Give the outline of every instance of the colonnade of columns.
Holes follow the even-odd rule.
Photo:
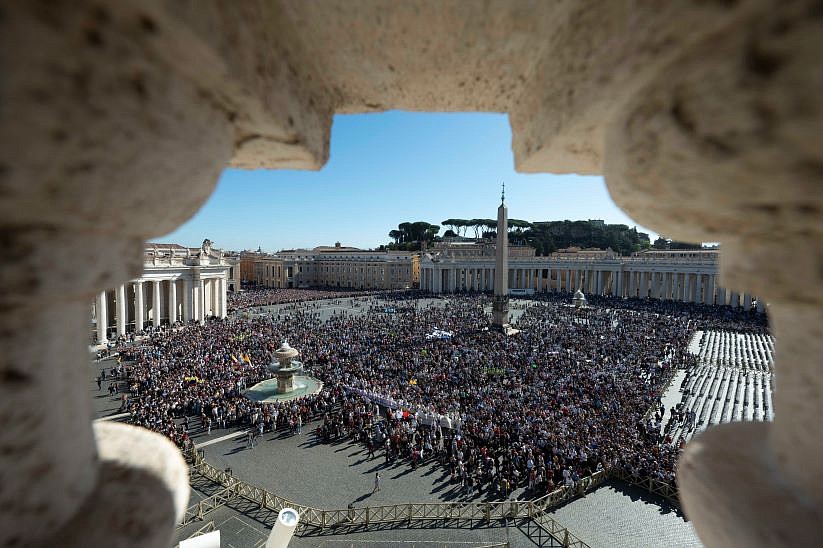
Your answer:
[[[531,290],[536,293],[580,290],[589,295],[608,295],[624,297],[650,298],[707,304],[726,305],[750,310],[754,306],[760,312],[764,311],[766,303],[750,294],[728,291],[717,284],[717,275],[713,273],[642,270],[561,268],[528,268],[509,268],[509,288],[517,290]],[[471,291],[492,291],[494,286],[494,268],[439,265],[433,267],[421,266],[420,289],[436,293],[449,293]]]
[[[227,282],[225,278],[209,278],[191,279],[178,279],[152,280],[138,280],[120,285],[113,290],[105,291],[98,294],[94,303],[97,343],[107,342],[110,333],[120,336],[133,331],[140,331],[150,326],[157,327],[182,321],[186,322],[194,320],[203,323],[208,316],[225,317],[227,313]]]

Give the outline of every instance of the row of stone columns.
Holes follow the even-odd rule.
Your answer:
[[[144,328],[150,316],[152,326],[158,327],[162,324],[172,324],[178,321],[198,320],[202,324],[207,316],[225,317],[227,313],[227,281],[223,278],[204,278],[195,280],[183,279],[183,290],[181,294],[182,308],[178,300],[178,285],[181,280],[167,280],[137,281],[119,285],[114,291],[102,291],[95,300],[96,334],[98,343],[108,342],[108,329],[113,322],[118,336],[126,334],[130,330],[140,331]],[[151,296],[151,308],[146,308],[146,286],[150,286]],[[129,296],[133,293],[133,301]]]
[[[764,301],[746,293],[728,292],[717,284],[716,275],[696,272],[683,272],[636,270],[630,271],[618,270],[559,268],[510,268],[509,273],[509,289],[529,289],[539,292],[565,291],[571,292],[579,289],[587,294],[662,299],[706,304],[727,305],[750,310],[754,305],[759,312],[766,310]],[[421,271],[421,289],[437,293],[448,293],[466,291],[491,291],[494,286],[494,268],[471,268],[438,266],[433,268],[423,267]]]

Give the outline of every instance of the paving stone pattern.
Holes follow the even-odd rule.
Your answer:
[[[321,508],[346,508],[349,503],[359,506],[419,502],[438,502],[468,500],[458,485],[450,483],[448,473],[436,463],[430,462],[414,470],[405,462],[386,465],[382,454],[371,460],[362,446],[344,441],[332,444],[317,443],[312,432],[318,422],[306,424],[301,435],[289,436],[282,432],[265,435],[257,447],[248,450],[245,438],[224,441],[205,447],[206,460],[218,468],[231,468],[235,476],[293,501]],[[700,545],[691,525],[677,512],[642,490],[619,484],[609,484],[583,498],[570,502],[551,515],[592,547],[691,547]],[[327,535],[295,537],[290,546],[297,548],[311,546],[395,546],[429,548],[444,546],[477,546],[506,541],[506,528],[438,523],[407,528],[394,525]],[[212,520],[220,530],[223,547],[256,547],[264,545],[273,516],[256,515],[253,505],[240,504],[239,508],[223,507],[208,515],[205,522]],[[105,383],[99,392],[95,380],[102,366],[108,369],[116,363],[112,360],[95,363],[92,358],[89,368],[90,380],[89,389],[95,417],[116,414],[120,404],[119,398],[109,398]],[[322,318],[343,310],[350,314],[360,314],[366,308],[318,301],[312,307]],[[513,547],[535,545],[514,525],[508,528],[508,540]],[[178,530],[177,541],[186,538],[206,523],[196,522]],[[231,431],[215,429],[210,436],[202,433],[194,437],[200,442],[226,435]],[[191,505],[211,493],[204,486],[192,490]],[[372,494],[374,473],[379,471],[382,477],[382,491]],[[288,313],[284,305],[266,308],[265,313]],[[445,305],[446,299],[430,299],[439,305]]]
[[[459,484],[449,484],[448,476],[438,464],[432,462],[413,471],[407,463],[386,466],[382,456],[369,460],[362,446],[345,442],[334,444],[318,444],[307,428],[297,436],[267,435],[259,446],[247,450],[245,440],[226,441],[205,448],[206,460],[219,468],[231,468],[234,475],[294,501],[322,508],[344,508],[350,503],[360,506],[411,502],[468,500],[460,493]],[[611,483],[559,509],[551,515],[574,534],[594,547],[701,547],[691,525],[678,512],[663,501],[637,488]],[[450,528],[430,530],[400,530],[388,529],[343,535],[347,539],[375,538],[382,540],[464,540],[471,529]],[[500,542],[501,529],[484,529],[490,535],[475,539],[480,542]],[[381,491],[372,495],[373,474],[379,470],[383,478]],[[513,535],[509,534],[524,542],[524,546],[534,545],[519,531]],[[293,546],[316,546],[310,542]]]
[[[621,482],[609,482],[598,489],[559,508],[550,515],[593,548],[625,547],[630,548],[659,548],[666,547],[689,548],[702,546],[692,526],[676,508],[638,488],[626,485]]]

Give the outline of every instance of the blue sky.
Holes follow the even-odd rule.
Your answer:
[[[334,118],[329,162],[319,171],[253,170],[225,170],[213,195],[200,211],[176,231],[156,240],[198,247],[204,238],[210,238],[218,248],[237,250],[262,248],[266,251],[340,243],[368,249],[390,241],[388,234],[399,222],[420,220],[438,224],[448,218],[494,218],[499,201],[501,181],[505,181],[509,216],[530,221],[596,219],[633,226],[637,225],[612,202],[601,177],[515,173],[511,145],[511,131],[506,114],[437,114],[394,111],[380,114],[339,115]]]

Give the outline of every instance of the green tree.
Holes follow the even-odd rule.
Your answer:
[[[670,241],[666,239],[661,236],[662,237],[659,237],[653,242],[652,247],[655,249],[663,250],[668,248]]]
[[[458,232],[457,228],[460,221],[459,219],[450,218],[441,222],[441,224],[449,229],[454,233],[457,234]]]
[[[518,219],[508,219],[509,235],[509,241],[511,244],[520,245],[525,244],[527,240],[524,232],[531,227],[531,223],[527,221]]]
[[[441,226],[422,221],[417,221],[413,222],[404,222],[399,224],[397,229],[389,232],[389,236],[396,241],[390,245],[391,249],[415,250],[420,248],[421,242],[429,242],[433,241],[439,232]]]

